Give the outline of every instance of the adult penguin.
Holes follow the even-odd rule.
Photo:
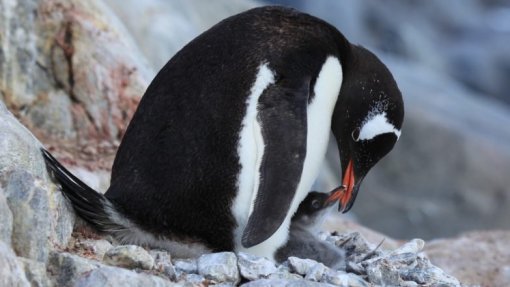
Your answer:
[[[341,202],[339,209],[345,212],[351,208],[362,180],[369,170],[390,151],[399,137],[404,113],[401,95],[391,73],[375,55],[362,47],[350,44],[338,30],[322,20],[289,8],[277,7],[261,7],[227,18],[193,40],[175,55],[158,73],[143,96],[122,140],[112,168],[111,185],[104,195],[95,192],[76,178],[44,151],[46,160],[78,214],[101,231],[110,233],[125,243],[145,244],[170,249],[174,256],[194,256],[207,251],[237,250],[273,258],[275,251],[286,243],[291,218],[310,189],[325,155],[331,129],[338,144],[344,186],[330,198]]]

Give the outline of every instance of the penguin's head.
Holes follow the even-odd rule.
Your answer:
[[[311,226],[317,223],[318,219],[319,219],[324,215],[328,208],[334,204],[334,201],[328,200],[333,193],[324,193],[316,191],[310,191],[307,196],[300,204],[296,212],[292,217],[292,221],[294,224],[298,223],[304,226]]]
[[[356,198],[362,180],[373,166],[382,158],[389,153],[400,136],[404,113],[404,107],[401,94],[392,75],[385,65],[371,52],[359,46],[351,46],[350,53],[343,64],[344,76],[338,100],[336,104],[332,120],[332,131],[336,139],[341,159],[342,179],[342,185],[329,197],[328,201],[338,200],[340,202],[339,209],[344,213],[350,210]]]

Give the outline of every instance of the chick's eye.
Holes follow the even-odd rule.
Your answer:
[[[312,203],[312,207],[316,209],[320,208],[320,204],[321,205],[319,200],[313,200]]]
[[[355,128],[352,132],[351,134],[352,138],[356,143],[357,141],[358,143],[360,134],[360,130],[359,128]]]

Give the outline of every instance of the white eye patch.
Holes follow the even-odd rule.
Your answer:
[[[395,128],[395,126],[391,124],[388,120],[386,116],[386,112],[382,112],[384,113],[377,114],[370,117],[364,122],[360,130],[358,140],[369,140],[379,135],[387,133],[393,133],[399,138],[401,134],[401,131]]]

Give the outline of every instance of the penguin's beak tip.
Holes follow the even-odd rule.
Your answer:
[[[352,207],[356,198],[357,193],[359,188],[359,183],[361,182],[356,183],[354,172],[353,164],[352,159],[348,165],[343,180],[343,184],[339,187],[333,190],[327,200],[327,202],[338,201],[339,203],[339,212],[345,213],[349,211]]]

